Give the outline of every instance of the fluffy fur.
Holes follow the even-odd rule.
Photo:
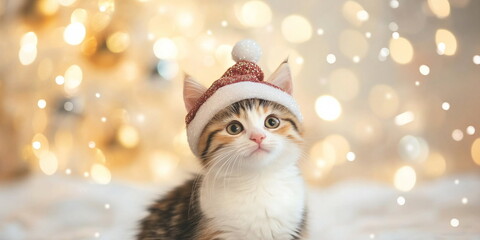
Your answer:
[[[145,240],[162,239],[203,240],[238,240],[242,239],[257,240],[283,240],[300,239],[305,235],[306,221],[306,212],[304,183],[298,167],[298,162],[302,154],[303,130],[301,123],[285,106],[269,101],[255,98],[244,100],[234,103],[215,114],[201,132],[196,148],[204,171],[194,179],[174,189],[161,199],[155,202],[149,209],[150,213],[141,223],[138,239]],[[184,90],[185,105],[189,111],[194,101],[206,90],[190,78],[186,78]],[[291,93],[291,80],[288,66],[285,62],[273,76],[271,82]]]

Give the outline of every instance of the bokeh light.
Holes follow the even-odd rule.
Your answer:
[[[123,125],[119,130],[118,129],[117,138],[121,144],[127,148],[132,148],[136,146],[139,142],[140,138],[137,129],[132,126],[128,125]]]
[[[248,27],[261,27],[265,26],[270,23],[272,17],[272,13],[270,7],[266,3],[262,1],[258,1],[254,0],[255,1],[249,1],[244,3],[241,8],[239,20],[240,20],[242,24]]]
[[[471,149],[471,156],[473,160],[476,164],[480,166],[480,138],[477,138],[477,140],[476,138],[472,144]]]
[[[450,5],[448,0],[428,0],[428,5],[431,11],[439,18],[445,18],[449,16],[450,14]]]
[[[161,38],[154,42],[153,50],[156,57],[160,59],[174,59],[176,58],[178,54],[178,50],[176,45],[171,39],[167,38]]]
[[[391,58],[396,62],[400,64],[406,64],[412,61],[414,54],[414,50],[412,45],[408,39],[401,37],[397,38],[393,38],[391,39],[389,44],[390,54]]]
[[[364,57],[368,50],[368,43],[364,36],[361,32],[354,30],[349,29],[342,31],[339,37],[339,47],[342,53],[348,58],[356,58],[360,59]],[[359,60],[355,61],[358,62]]]
[[[408,166],[404,166],[400,168],[395,172],[394,181],[394,186],[399,190],[405,192],[407,192],[413,189],[416,183],[416,173],[414,169],[412,167]]]
[[[73,22],[67,26],[64,31],[64,35],[63,35],[65,42],[71,45],[78,45],[84,41],[86,34],[86,29],[83,23],[77,22]]]
[[[340,103],[337,99],[333,97],[328,95],[324,95],[317,98],[315,102],[315,110],[318,116],[322,119],[328,121],[333,121],[339,118],[342,112],[342,108]]]
[[[281,26],[281,30],[284,37],[287,41],[294,43],[301,43],[307,41],[311,38],[312,34],[312,28],[310,23],[305,17],[298,15],[290,15],[285,18],[282,22]]]
[[[165,151],[162,151],[158,150],[160,151],[156,151],[151,155],[150,159],[150,163],[151,169],[155,177],[155,179],[160,180],[164,180],[170,178],[174,172],[177,166],[179,161],[177,157],[169,152]]]
[[[107,42],[107,46],[110,51],[114,53],[119,53],[125,51],[125,49],[129,46],[130,42],[130,38],[128,33],[124,32],[116,32],[114,33],[108,37]]]
[[[438,46],[442,45],[442,53],[448,56],[454,55],[456,53],[457,47],[457,42],[456,38],[454,34],[448,30],[444,29],[438,29],[436,32],[435,37],[435,41],[437,45]]]
[[[52,175],[57,171],[58,167],[58,160],[55,154],[51,152],[43,152],[39,157],[39,164],[41,171],[47,175]]]
[[[111,174],[109,169],[103,165],[98,163],[94,163],[96,164],[93,164],[90,170],[90,174],[93,180],[98,183],[101,184],[106,184],[110,183],[111,179]]]

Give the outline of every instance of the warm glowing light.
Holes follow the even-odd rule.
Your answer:
[[[37,6],[38,10],[46,16],[52,16],[57,12],[59,7],[58,2],[57,0],[40,0]]]
[[[439,18],[445,18],[449,16],[450,14],[450,5],[448,0],[428,0],[428,5],[431,11]]]
[[[115,11],[115,0],[98,0],[98,7],[100,12],[105,12],[109,13]]]
[[[475,55],[472,60],[473,60],[473,63],[477,65],[480,65],[480,55]]]
[[[179,161],[177,157],[169,152],[165,151],[155,151],[151,156],[150,162],[151,168],[154,174],[156,179],[164,179],[170,177],[173,173],[177,166]]]
[[[328,121],[333,121],[339,118],[342,112],[342,108],[341,105],[337,99],[331,96],[326,95],[322,96],[321,96],[316,100],[315,105],[315,110],[318,116],[322,119]]]
[[[111,179],[111,174],[108,168],[101,164],[96,163],[94,164],[93,164],[90,170],[91,175],[93,180],[98,183],[101,184],[106,184],[110,183]]]
[[[391,0],[390,3],[390,7],[394,9],[398,8],[399,6],[399,1],[397,0]]]
[[[105,209],[110,209],[110,204],[106,204],[104,205]]]
[[[70,170],[69,168],[65,170],[65,174],[67,175],[71,175],[72,172],[71,169]]]
[[[117,134],[117,138],[122,145],[128,148],[132,148],[138,145],[139,139],[140,141],[138,131],[132,126],[127,125],[123,125],[119,130]]]
[[[458,227],[460,223],[458,219],[456,218],[452,218],[450,222],[450,224],[451,226],[456,228],[457,227]]]
[[[358,3],[354,1],[347,1],[343,4],[342,8],[342,12],[344,17],[352,24],[356,26],[359,26],[369,18],[369,15],[367,11]]]
[[[402,113],[396,116],[395,119],[395,124],[399,126],[401,126],[405,125],[414,121],[415,117],[414,113],[409,111]]]
[[[71,21],[72,23],[77,22],[82,23],[86,23],[88,15],[87,11],[84,9],[78,8],[73,11],[71,15]]]
[[[72,90],[74,90],[78,87],[79,87],[82,82],[83,78],[83,73],[81,68],[77,65],[72,65],[65,71],[64,78],[65,82],[64,87],[67,92],[72,92]]]
[[[359,10],[361,11],[358,11],[356,15],[357,19],[363,22],[363,21],[367,21],[369,19],[369,15],[367,11],[363,10]]]
[[[461,199],[462,204],[466,205],[467,203],[468,205],[468,198],[464,197]]]
[[[64,110],[68,112],[74,111],[73,110],[74,108],[74,104],[72,102],[68,101],[67,100],[64,104]]]
[[[240,13],[239,19],[244,26],[251,27],[261,27],[265,26],[270,23],[272,17],[272,13],[270,7],[264,1],[254,1],[249,1],[243,4],[241,8]]]
[[[324,33],[324,29],[320,28],[318,28],[317,31],[317,35],[323,35]]]
[[[368,99],[370,107],[375,114],[380,117],[384,118],[388,118],[393,116],[397,111],[399,104],[399,100],[397,92],[391,87],[387,85],[375,85],[370,91]]]
[[[337,157],[342,157],[345,155],[341,156],[337,156],[336,154],[336,150],[334,145],[328,142],[324,141],[319,141],[313,145],[309,152],[309,155],[311,160],[315,165],[320,172],[320,173],[324,173],[329,171],[335,164]]]
[[[121,32],[115,32],[115,33],[109,36],[107,40],[107,46],[110,51],[114,53],[119,53],[125,51],[125,49],[129,46],[130,42],[130,38],[128,34],[129,33]]]
[[[450,109],[450,104],[447,102],[443,102],[441,108],[442,106],[442,109],[446,111]]]
[[[177,58],[178,52],[177,46],[176,45],[171,39],[167,38],[159,38],[154,44],[153,48],[155,56],[160,59],[173,59]]]
[[[356,154],[353,152],[348,152],[346,155],[346,159],[351,162],[355,161],[356,157]]]
[[[45,108],[47,104],[45,100],[44,99],[40,99],[39,101],[38,99],[37,105],[40,109],[44,109]]]
[[[466,129],[466,133],[469,135],[474,135],[476,130],[475,131],[475,127],[471,126],[468,126]]]
[[[64,31],[63,37],[64,37],[65,42],[71,45],[78,45],[84,41],[86,34],[86,29],[84,25],[82,23],[78,22],[73,22],[67,26]]]
[[[346,156],[350,156],[354,153],[350,153],[350,145],[347,139],[341,135],[336,134],[332,134],[325,137],[324,142],[330,144],[334,147],[335,151],[335,163],[338,164],[345,162]]]
[[[305,17],[298,15],[290,15],[283,20],[281,26],[281,31],[285,39],[290,42],[295,43],[301,43],[307,41],[311,38],[312,32],[312,28],[310,23]]]
[[[397,204],[401,206],[405,205],[406,201],[406,200],[403,196],[399,196],[397,199]]]
[[[397,189],[401,191],[407,192],[411,190],[412,190],[415,185],[416,181],[416,173],[414,169],[412,167],[408,166],[403,166],[396,171],[394,178],[394,184]]]
[[[430,68],[426,65],[422,65],[419,67],[419,71],[421,74],[427,76],[425,75],[429,75],[430,72]]]
[[[47,152],[48,152],[49,148],[49,143],[47,138],[42,134],[40,133],[36,133],[32,139],[32,146],[34,155],[38,158],[39,158]]]
[[[394,32],[398,31],[399,28],[397,23],[395,22],[390,22],[388,26],[389,30],[393,31]]]
[[[51,152],[44,152],[39,158],[39,164],[41,171],[47,175],[52,175],[57,171],[58,167],[58,161],[56,155]]]
[[[464,135],[463,136],[463,132],[459,129],[454,129],[456,130],[453,130],[451,135],[453,140],[457,141],[461,141],[462,140]]]
[[[477,138],[473,143],[471,147],[471,155],[473,159],[473,160],[476,164],[480,166],[480,138]]]
[[[233,47],[231,45],[223,44],[219,46],[218,46],[216,50],[215,51],[215,55],[217,62],[221,64],[225,67],[229,67],[233,65],[235,63],[232,58],[232,55],[231,55]]]
[[[38,39],[35,33],[33,32],[27,32],[27,33],[23,35],[20,41],[20,49],[18,55],[21,64],[24,65],[28,65],[34,62],[37,56],[37,47]]]
[[[345,68],[341,68],[333,70],[329,77],[329,84],[330,90],[333,96],[337,97],[339,99],[347,101],[353,99],[357,96],[359,89],[359,81],[356,76],[354,72],[349,69]]]
[[[454,34],[448,30],[444,29],[438,29],[435,35],[435,39],[437,46],[443,45],[441,53],[445,55],[450,56],[455,54],[457,49],[457,42],[456,38]]]
[[[57,0],[60,5],[65,6],[69,6],[76,2],[76,0]]]
[[[428,157],[426,161],[423,163],[424,167],[424,170],[425,174],[431,177],[438,177],[444,174],[446,170],[446,161],[443,155],[437,152],[431,152]]]
[[[414,52],[412,45],[408,39],[400,37],[396,39],[394,38],[390,39],[389,46],[390,51],[390,55],[394,61],[400,64],[406,64],[410,62],[413,58]]]
[[[336,62],[336,56],[333,54],[328,54],[326,58],[327,63],[332,64]]]

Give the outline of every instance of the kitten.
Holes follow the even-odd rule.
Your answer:
[[[303,130],[301,121],[284,106],[274,102],[257,98],[250,98],[233,103],[213,116],[201,133],[196,147],[204,172],[195,178],[174,189],[149,207],[150,214],[141,221],[140,231],[137,236],[138,240],[169,239],[202,240],[219,239],[246,239],[251,240],[264,239],[279,240],[300,239],[305,235],[306,221],[306,212],[304,183],[297,165],[302,153],[301,147],[303,142],[302,136]],[[184,99],[188,112],[195,106],[194,102],[207,90],[190,78],[187,78],[184,85]],[[288,63],[284,62],[268,81],[290,94],[292,87]]]

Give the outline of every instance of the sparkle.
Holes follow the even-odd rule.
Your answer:
[[[363,21],[367,21],[369,19],[369,15],[367,11],[363,10],[359,10],[361,11],[358,11],[356,15],[358,20]]]
[[[463,138],[463,132],[459,129],[455,129],[454,131],[453,129],[452,136],[453,140],[457,141],[461,141]]]
[[[455,185],[459,185],[460,182],[459,179],[455,179],[454,182]]]
[[[466,133],[469,135],[471,135],[475,134],[475,127],[471,126],[468,126],[466,129]]]
[[[375,234],[371,233],[369,236],[370,239],[374,239],[375,238]]]
[[[456,227],[455,228],[459,226],[460,223],[458,219],[457,218],[453,218],[450,220],[450,224],[452,227]]]
[[[419,68],[419,70],[421,74],[427,76],[425,75],[429,75],[430,71],[430,68],[426,65],[421,65]]]
[[[406,201],[406,200],[403,196],[399,196],[397,199],[397,204],[401,206],[405,205]]]
[[[415,81],[415,85],[418,86],[420,85],[420,82],[419,81]]]
[[[39,99],[41,100],[38,100],[37,104],[40,109],[44,109],[45,108],[47,103],[46,102],[44,99]]]
[[[73,110],[74,106],[72,102],[68,101],[64,103],[64,109],[69,112]]]
[[[328,54],[326,58],[327,62],[330,64],[332,64],[336,62],[336,56],[333,54]]]
[[[351,162],[353,162],[356,158],[356,156],[354,152],[348,152],[346,155],[346,159]]]
[[[300,65],[304,63],[304,59],[301,57],[297,57],[295,60],[296,63]]]
[[[372,35],[371,32],[366,32],[365,35],[366,38],[371,38]]]
[[[104,205],[105,209],[110,209],[110,203],[109,205],[108,203]]]
[[[392,38],[395,39],[399,39],[400,36],[398,32],[393,32],[392,34]]]
[[[107,118],[105,117],[101,117],[101,122],[106,122],[107,120]]]
[[[207,35],[212,35],[213,34],[211,30],[207,30]]]
[[[390,3],[390,7],[394,9],[398,8],[399,6],[399,1],[397,0],[391,0]]]
[[[354,63],[358,63],[360,61],[360,57],[358,56],[354,56],[352,59],[352,60]]]
[[[468,202],[468,198],[464,197],[463,197],[461,201],[462,203],[462,204],[466,205]]]
[[[442,105],[442,109],[446,111],[450,109],[450,104],[447,102],[443,102]]]
[[[67,175],[70,175],[71,173],[71,169],[67,168],[65,171],[66,176]]]
[[[480,55],[475,55],[473,58],[473,63],[477,65],[480,65]]]
[[[228,26],[228,22],[226,20],[222,20],[224,21],[221,21],[221,26],[223,27],[227,27]]]
[[[41,143],[39,141],[35,141],[32,143],[32,147],[37,150],[41,148]]]
[[[141,114],[138,114],[137,117],[136,116],[138,122],[143,123],[145,120],[145,115]]]
[[[320,28],[318,28],[317,31],[317,35],[323,35],[324,33],[324,29]]]
[[[94,141],[90,141],[88,144],[89,148],[93,149],[93,147],[94,149],[96,145]]]
[[[101,94],[97,92],[96,94],[95,92],[95,97],[98,98],[102,97],[101,96]]]
[[[63,76],[60,75],[56,77],[55,80],[56,84],[59,85],[63,85],[65,81]]]
[[[99,238],[100,237],[100,233],[99,232],[95,232],[94,236],[95,238]]]
[[[84,174],[83,174],[85,178],[89,177],[90,173],[89,175],[89,172],[84,172]]]
[[[397,23],[393,22],[390,22],[388,26],[389,29],[394,32],[398,31],[398,27],[399,28]]]
[[[442,42],[441,42],[437,44],[437,54],[440,55],[444,55],[445,53],[446,48],[446,44]]]

